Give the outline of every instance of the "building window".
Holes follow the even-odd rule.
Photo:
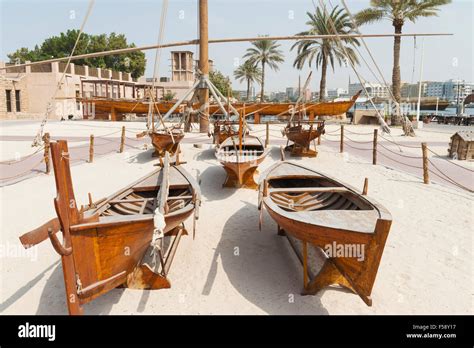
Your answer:
[[[6,100],[7,112],[12,112],[11,95],[11,90],[6,90]]]
[[[16,107],[16,111],[19,112],[21,111],[21,103],[20,94],[20,90],[15,90]]]

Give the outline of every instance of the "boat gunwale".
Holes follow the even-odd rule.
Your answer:
[[[342,182],[330,176],[301,165],[288,161],[280,161],[269,167],[261,177],[259,184],[259,190],[263,193],[263,184],[264,180],[280,179],[285,178],[299,178],[303,179],[314,178],[323,178],[328,179],[340,184],[339,188],[346,188],[348,191],[357,196],[367,204],[371,206],[377,211],[379,216],[378,219],[392,221],[392,217],[389,211],[384,206],[374,199],[360,193],[352,186]],[[280,175],[272,176],[271,173],[276,169],[283,164],[287,164],[299,167],[305,170],[307,170],[315,174],[315,175]],[[275,208],[279,210],[278,213],[283,216],[289,217],[291,213],[284,210],[274,203],[269,194],[268,196],[262,198],[263,203],[267,206],[269,201],[275,204]],[[336,185],[334,188],[338,188]],[[319,226],[318,224],[313,226]]]

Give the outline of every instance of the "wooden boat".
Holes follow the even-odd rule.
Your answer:
[[[56,183],[57,195],[54,201],[57,217],[38,228],[20,237],[22,244],[27,247],[37,244],[49,237],[55,250],[61,255],[69,314],[83,314],[82,305],[119,286],[141,289],[157,289],[170,287],[168,272],[181,236],[187,234],[183,222],[194,213],[196,219],[200,200],[200,192],[198,184],[178,163],[173,165],[169,163],[169,155],[166,155],[163,166],[110,196],[94,203],[89,195],[89,206],[78,210],[74,195],[69,164],[67,141],[59,141],[51,144],[51,151]],[[156,262],[147,260],[151,248],[155,252]],[[63,235],[63,243],[55,236],[60,229]],[[158,251],[155,247],[157,240],[162,242]]]
[[[95,109],[96,119],[107,119],[112,112],[116,112],[116,118],[111,120],[120,121],[124,115],[131,113],[137,114],[137,116],[146,115],[149,108],[149,102],[145,100],[129,99],[110,99],[98,97],[93,97],[89,98],[77,98],[84,106],[84,110],[88,110],[88,105],[94,105]],[[340,115],[348,111],[353,104],[351,100],[343,101],[309,102],[305,103],[305,112],[311,116],[335,116]],[[245,104],[248,114],[259,115],[280,116],[285,117],[291,113],[291,109],[295,107],[295,103],[285,102],[281,103],[259,102]],[[173,103],[164,102],[155,103],[155,106],[163,115],[173,108]],[[223,115],[219,105],[213,103],[209,105],[209,115]],[[174,113],[178,114],[182,109],[187,107],[187,104],[183,102],[180,106]],[[193,103],[192,108],[195,112],[199,110],[201,104],[197,103]],[[235,108],[240,110],[244,103],[233,103]],[[88,119],[87,114],[83,118]]]
[[[223,141],[216,150],[216,157],[224,167],[227,173],[226,182],[222,185],[225,187],[242,187],[256,189],[257,185],[254,179],[255,174],[259,165],[265,158],[270,150],[265,148],[264,144],[260,138],[250,135],[243,137],[238,137],[232,136]]]
[[[219,145],[225,140],[231,136],[238,136],[239,132],[238,127],[239,122],[235,121],[224,120],[226,121],[215,121],[213,127],[213,134],[212,132],[213,139],[213,143]],[[250,131],[246,130],[246,135],[248,135]]]
[[[185,134],[181,129],[174,128],[170,131],[164,130],[155,130],[149,133],[152,143],[153,147],[155,148],[154,157],[163,157],[167,151],[170,155],[174,155],[179,148],[179,145]]]
[[[325,175],[295,163],[283,161],[275,164],[264,173],[259,188],[259,209],[265,208],[278,225],[279,234],[286,234],[302,263],[304,272],[304,294],[315,294],[325,287],[336,284],[348,288],[359,295],[368,306],[372,305],[371,293],[392,220],[390,213],[382,206],[364,194],[367,190],[366,185],[362,195],[353,188]],[[315,250],[324,251],[325,263],[318,274],[308,280],[308,244]],[[335,249],[354,250],[354,246],[363,251],[362,258],[346,254],[336,254]]]
[[[288,138],[288,140],[294,143],[289,145],[285,148],[286,151],[290,151],[292,155],[299,156],[314,157],[318,156],[317,155],[316,145],[314,145],[315,149],[313,151],[310,147],[311,143],[315,141],[315,139],[319,137],[325,133],[324,125],[324,121],[319,121],[321,122],[316,122],[316,127],[314,127],[314,124],[306,125],[300,124],[292,126],[288,124],[283,131],[284,135]]]
[[[301,96],[296,103],[295,107],[287,125],[283,130],[282,134],[287,137],[288,141],[293,143],[286,146],[285,151],[290,151],[293,156],[317,157],[317,153],[315,139],[319,137],[325,133],[324,126],[324,121],[315,122],[316,125],[312,124],[302,124],[302,119],[309,109]],[[337,103],[337,108],[330,109],[326,108],[328,112],[325,116],[339,115],[348,111],[354,104],[362,91],[358,91],[349,101],[339,102],[332,102],[333,104]],[[312,141],[314,144],[314,151],[310,148]],[[310,75],[305,85],[309,82]],[[323,104],[332,104],[330,103],[320,103]]]

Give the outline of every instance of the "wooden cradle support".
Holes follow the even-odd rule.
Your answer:
[[[258,174],[257,167],[252,167],[240,170],[238,174],[236,171],[226,166],[224,166],[226,173],[226,178],[223,187],[230,188],[245,188],[252,189],[256,190],[258,188],[258,184],[255,182],[254,175]]]
[[[314,150],[310,148],[310,143],[307,144],[307,146],[302,146],[296,143],[294,143],[285,147],[285,151],[289,151],[292,157],[317,157],[318,153],[316,149],[316,145]]]

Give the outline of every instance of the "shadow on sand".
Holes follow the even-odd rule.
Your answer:
[[[229,197],[235,193],[237,189],[231,188],[222,188],[222,186],[225,181],[226,177],[226,173],[222,165],[218,164],[217,165],[208,167],[203,172],[199,174],[201,191],[203,195],[206,199],[210,201],[219,200],[223,200]],[[216,187],[220,187],[217,191]]]
[[[130,156],[126,159],[128,163],[135,163],[140,164],[147,163],[151,161],[155,161],[158,163],[159,161],[157,157],[153,157],[152,154],[154,153],[154,149],[151,145],[151,148],[147,150],[142,151],[135,155]]]
[[[320,299],[322,292],[316,296],[300,296],[303,284],[301,268],[291,250],[286,239],[277,235],[275,225],[268,216],[266,216],[263,231],[258,231],[258,211],[255,205],[248,203],[230,217],[223,228],[222,236],[215,250],[211,267],[208,273],[206,282],[201,292],[205,297],[212,293],[220,257],[223,269],[232,285],[249,301],[269,314],[328,314],[327,310],[322,306]]]
[[[38,315],[67,315],[68,311],[67,307],[62,266],[60,262],[57,262],[53,265],[57,265],[49,278],[44,288],[39,301],[39,306],[36,313]],[[83,306],[84,313],[88,315],[109,314],[114,304],[118,303],[124,290],[125,289],[117,288]]]

